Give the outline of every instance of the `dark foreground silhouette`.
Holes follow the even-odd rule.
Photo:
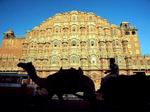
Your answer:
[[[147,107],[150,101],[150,77],[142,73],[139,73],[134,75],[128,76],[124,75],[120,75],[116,77],[112,77],[106,78],[108,79],[103,82],[102,83],[101,87],[97,92],[101,94],[102,94],[103,97],[105,102],[115,105],[125,106],[127,107],[131,107],[135,106],[134,108],[144,109],[142,108]]]
[[[47,89],[50,100],[55,93],[58,97],[60,101],[63,101],[63,97],[61,97],[65,94],[71,94],[78,95],[74,93],[81,92],[83,92],[83,98],[81,95],[81,98],[86,99],[90,102],[92,107],[94,108],[96,106],[96,102],[95,89],[94,82],[88,77],[84,75],[83,76],[83,72],[81,68],[79,68],[79,70],[72,68],[66,70],[61,68],[59,71],[51,75],[50,75],[46,78],[41,78],[37,76],[35,68],[32,64],[33,63],[18,63],[18,67],[22,67],[28,74],[33,81],[39,86],[42,88],[43,88]]]

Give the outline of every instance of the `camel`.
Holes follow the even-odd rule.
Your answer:
[[[143,105],[145,105],[150,102],[150,92],[149,88],[150,84],[150,77],[145,75],[145,74],[141,72],[141,74],[139,71],[139,73],[131,75],[123,75],[123,74],[116,77],[109,77],[104,83],[103,81],[100,88],[97,92],[101,94],[103,97],[105,102],[108,102],[112,104],[123,105],[121,106],[125,105],[127,108],[127,104],[133,106],[134,104],[137,108],[137,105],[140,105],[140,108]]]
[[[33,66],[32,62],[27,63],[23,63],[19,62],[17,66],[22,68],[27,72],[29,76],[39,87],[44,88],[48,91],[48,95],[50,98],[50,100],[55,93],[58,97],[60,101],[63,101],[63,97],[61,97],[65,94],[71,94],[79,96],[75,93],[79,92],[83,92],[83,94],[82,98],[86,99],[93,105],[96,101],[95,91],[95,87],[94,83],[89,77],[84,75],[82,69],[80,68],[77,70],[73,68],[68,69],[64,69],[60,68],[61,69],[57,72],[51,75],[50,75],[46,78],[41,78],[38,76],[37,76],[35,67]]]

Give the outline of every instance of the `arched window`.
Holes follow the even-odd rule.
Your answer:
[[[75,40],[74,39],[71,43],[71,46],[76,46],[77,44]]]
[[[73,55],[72,57],[71,55],[71,63],[78,63],[78,60],[77,56]]]
[[[58,41],[54,41],[53,46],[56,47],[60,47],[60,43]]]
[[[43,49],[43,46],[41,44],[37,47],[41,50]]]
[[[94,18],[91,16],[89,16],[89,20],[92,20]]]
[[[68,29],[68,27],[64,27],[63,30],[64,33],[68,32],[69,27]]]
[[[51,60],[51,64],[58,64],[58,60],[57,56],[52,56]]]
[[[95,55],[92,55],[91,58],[91,64],[96,64],[96,60],[97,60]]]
[[[112,45],[115,46],[115,41],[114,42],[113,40]]]
[[[94,46],[95,45],[94,41],[91,41],[91,46]]]
[[[77,31],[77,27],[76,26],[72,26],[71,30],[72,32],[76,32]]]
[[[81,32],[85,32],[86,28],[83,26],[81,26],[80,29]]]
[[[61,31],[60,27],[58,26],[56,26],[55,29],[55,33],[60,33]]]
[[[105,45],[106,44],[102,41],[100,41],[99,44],[100,47],[104,47]]]
[[[95,40],[91,40],[90,42],[90,46],[95,46],[96,45]]]
[[[75,15],[74,14],[71,18],[72,21],[77,21],[77,16]]]
[[[69,42],[62,42],[62,46],[65,47],[67,47],[68,43]]]
[[[34,48],[34,44],[32,43],[28,46],[32,49]]]
[[[27,44],[23,44],[23,49],[27,49],[28,45],[27,47]]]
[[[119,42],[117,41],[116,40],[116,45],[119,46]]]
[[[46,28],[47,31],[50,32],[52,31],[52,28]]]
[[[126,30],[125,35],[130,35],[130,33],[131,32],[127,31]]]
[[[80,43],[82,47],[85,47],[86,45],[86,41],[81,41]]]
[[[94,31],[94,27],[92,26],[90,26],[89,29],[90,32],[93,32]]]
[[[114,41],[113,45],[116,46],[120,46],[120,41],[116,40],[117,41]]]
[[[45,47],[45,52],[48,52],[49,50],[49,45],[46,44]]]
[[[57,34],[59,32],[59,28],[56,28],[55,31]]]

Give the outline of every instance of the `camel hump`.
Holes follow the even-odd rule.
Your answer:
[[[83,75],[83,71],[80,67],[77,69],[76,69],[72,67],[68,69],[64,69],[61,67],[58,72],[55,73],[55,75],[62,75],[60,76],[64,75],[68,75],[72,74],[74,76]]]
[[[74,68],[64,69],[61,67],[59,71],[53,74],[54,75],[60,77],[73,77],[71,78],[75,77],[73,78],[81,77],[83,74],[83,70],[81,68],[77,69]]]

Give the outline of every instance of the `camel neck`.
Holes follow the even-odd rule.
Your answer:
[[[37,85],[42,86],[43,86],[43,78],[39,78],[41,77],[37,76],[36,71],[28,71],[28,73],[33,82],[35,82]]]
[[[36,71],[28,71],[28,73],[32,80],[35,79],[39,79],[39,78],[36,73]]]

